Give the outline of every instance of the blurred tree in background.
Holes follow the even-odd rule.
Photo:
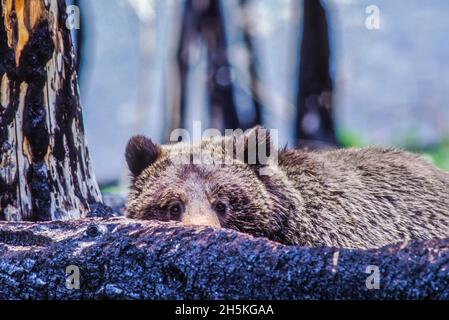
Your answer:
[[[326,13],[320,1],[312,0],[303,0],[303,33],[299,56],[300,62],[300,66],[298,74],[298,82],[296,132],[297,144],[299,146],[313,147],[317,148],[328,145],[337,145],[334,126],[332,108],[332,82],[330,74],[330,48],[328,32],[328,25],[326,17]],[[299,2],[296,3],[297,10],[300,10]]]
[[[225,128],[234,129],[238,128],[247,129],[257,124],[263,124],[262,117],[262,99],[259,93],[258,55],[251,32],[251,0],[239,0],[243,42],[249,58],[248,69],[250,80],[250,90],[254,117],[249,117],[250,121],[238,117],[237,106],[234,101],[231,68],[228,57],[228,50],[224,20],[221,7],[221,1],[215,0],[187,0],[184,6],[180,37],[177,52],[177,61],[179,73],[179,98],[176,105],[172,110],[172,116],[171,130],[182,127],[186,128],[187,91],[189,90],[188,75],[192,52],[196,47],[204,44],[207,48],[207,84],[210,113],[210,121],[209,126],[223,130]],[[294,8],[299,12],[303,12],[302,41],[298,58],[300,65],[298,73],[298,84],[296,132],[297,146],[317,148],[330,145],[336,145],[337,141],[335,135],[332,112],[332,82],[329,69],[330,49],[328,33],[328,27],[325,11],[319,0],[305,0],[302,6],[300,1],[294,2]]]
[[[205,45],[207,49],[207,88],[211,119],[209,126],[223,130],[225,128],[235,129],[240,127],[240,121],[238,117],[233,97],[230,70],[230,66],[227,55],[227,42],[225,34],[224,24],[219,1],[207,0],[186,0],[181,26],[181,33],[177,53],[177,62],[179,70],[180,88],[179,107],[172,109],[172,118],[171,129],[181,128],[186,128],[185,117],[187,105],[187,92],[189,88],[187,79],[187,75],[191,58],[191,52],[195,46]]]
[[[176,101],[176,105],[172,110],[172,118],[171,129],[182,127],[187,127],[185,121],[186,117],[189,65],[194,48],[203,44],[207,47],[207,91],[209,99],[210,119],[209,127],[214,127],[220,129],[229,128],[233,129],[238,128],[246,129],[258,124],[263,124],[262,117],[262,99],[259,93],[258,53],[251,32],[251,11],[250,0],[239,0],[243,42],[249,58],[248,69],[250,80],[250,90],[254,117],[239,119],[237,110],[238,106],[234,103],[233,89],[224,22],[220,1],[204,0],[187,0],[184,6],[180,37],[177,52],[177,60],[179,75],[179,97]],[[332,90],[332,84],[329,67],[330,52],[328,32],[328,26],[324,9],[319,1],[313,0],[305,0],[302,6],[300,1],[295,2],[295,9],[304,13],[302,29],[303,35],[298,58],[301,62],[298,74],[298,84],[296,134],[298,146],[318,147],[336,144],[331,104]]]
[[[249,62],[248,71],[250,78],[250,91],[253,104],[254,108],[254,117],[252,118],[254,123],[249,123],[247,122],[245,127],[251,127],[255,124],[262,124],[262,100],[259,90],[260,92],[259,84],[260,78],[258,70],[258,58],[253,38],[251,34],[251,18],[250,20],[251,12],[250,8],[248,5],[251,0],[240,0],[239,4],[240,6],[242,20],[243,29],[242,27],[243,40],[246,49],[249,56]]]

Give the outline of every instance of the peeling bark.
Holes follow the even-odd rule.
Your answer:
[[[131,220],[124,218],[91,218],[64,222],[24,223],[0,223],[0,299],[97,299],[101,298],[124,299],[425,299],[449,299],[449,240],[416,241],[408,243],[397,244],[374,250],[363,250],[328,248],[305,248],[294,246],[286,246],[260,238],[255,238],[229,230],[214,230],[210,228],[184,228],[174,223],[164,223]],[[66,288],[66,268],[70,265],[78,266],[80,271],[80,290]],[[366,272],[370,265],[379,268],[379,289],[368,289],[366,284],[370,274]]]
[[[69,30],[65,26],[66,9],[64,0],[45,1],[41,0],[0,0],[0,77],[1,81],[0,132],[0,219],[10,221],[33,220],[47,220],[78,218],[88,213],[89,205],[102,201],[98,186],[92,172],[84,134],[72,43]]]

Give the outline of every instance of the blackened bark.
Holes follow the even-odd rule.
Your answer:
[[[181,32],[177,54],[177,61],[179,70],[180,82],[180,104],[179,108],[180,115],[178,124],[171,124],[176,129],[177,125],[186,127],[185,121],[186,107],[187,102],[186,97],[188,89],[187,76],[189,69],[190,50],[194,47],[198,47],[201,43],[207,47],[207,85],[211,115],[223,119],[223,127],[233,129],[241,127],[234,102],[230,70],[230,65],[227,56],[227,44],[222,12],[221,13],[220,1],[216,0],[212,1],[203,1],[187,0],[184,9],[181,28]]]
[[[298,147],[319,147],[325,145],[336,145],[336,140],[333,120],[332,99],[332,81],[330,75],[329,63],[330,55],[328,28],[325,11],[320,1],[314,0],[304,0],[303,4],[303,35],[300,50],[299,87],[297,101],[297,114],[296,135]]]
[[[286,246],[260,238],[255,238],[229,230],[214,230],[210,228],[184,228],[175,223],[163,223],[139,221],[122,218],[92,218],[63,222],[0,224],[0,299],[97,299],[101,298],[124,299],[428,299],[449,299],[449,240],[416,241],[388,246],[380,249],[364,250],[329,248],[305,248],[294,246]],[[66,268],[71,265],[79,266],[80,276],[80,290],[66,288]],[[376,279],[376,267],[380,273]]]
[[[0,204],[0,219],[13,221],[18,220],[45,220],[77,218],[86,214],[89,210],[89,205],[101,202],[101,196],[91,168],[84,132],[70,31],[66,27],[66,8],[64,0],[41,1],[15,1],[1,2],[0,13],[0,78],[1,82],[0,133]]]

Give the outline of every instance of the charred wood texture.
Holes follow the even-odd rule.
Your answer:
[[[91,204],[95,204],[101,201],[101,196],[91,168],[84,133],[70,30],[66,28],[66,6],[63,0],[46,1],[42,0],[2,0],[0,4],[0,77],[1,81],[0,132],[0,219],[9,221],[62,219],[77,218],[86,214]]]
[[[88,218],[63,222],[21,223],[0,223],[0,299],[97,299],[101,298],[122,299],[341,299],[449,299],[449,239],[443,240],[421,241],[397,244],[374,250],[363,250],[328,248],[306,248],[282,245],[260,238],[255,238],[229,230],[214,230],[210,228],[184,228],[174,223],[163,223],[129,220],[125,218]],[[67,266],[79,267],[79,289],[68,289],[65,284],[69,277],[66,273]],[[373,287],[370,278],[372,266],[379,268],[379,288]]]
[[[336,145],[335,129],[334,128],[332,104],[332,83],[329,66],[330,52],[328,29],[328,25],[324,8],[319,0],[303,0],[303,33],[300,49],[299,86],[297,100],[297,116],[296,135],[298,147],[307,147],[318,148],[323,146]],[[300,2],[295,2],[297,9]]]

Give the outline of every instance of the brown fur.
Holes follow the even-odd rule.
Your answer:
[[[159,146],[146,139],[139,137],[131,139],[127,151],[127,161],[133,172],[133,182],[127,206],[127,216],[141,219],[178,220],[188,224],[202,224],[229,228],[257,236],[262,236],[285,244],[308,246],[328,246],[358,248],[370,248],[410,239],[428,239],[449,236],[449,174],[438,169],[416,155],[395,149],[370,148],[360,149],[344,149],[313,152],[294,150],[279,150],[279,164],[253,165],[237,160],[232,165],[212,164],[197,164],[175,165],[172,157],[189,157],[198,154],[200,145],[204,154],[214,161],[223,155],[223,139],[211,139],[193,147],[182,143]],[[169,215],[167,207],[174,201],[182,203],[183,213],[178,216]],[[224,203],[227,208],[225,213],[217,213],[217,201]],[[263,167],[270,175],[261,175],[259,170]],[[141,156],[142,150],[147,150],[151,155]]]

